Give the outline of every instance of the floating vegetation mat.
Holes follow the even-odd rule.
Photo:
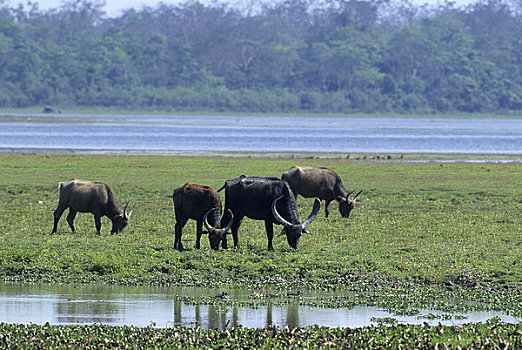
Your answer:
[[[314,348],[390,348],[413,349],[476,348],[499,349],[522,349],[522,324],[504,324],[493,318],[485,323],[451,326],[407,325],[401,324],[390,326],[372,326],[361,328],[340,328],[310,327],[293,329],[273,327],[264,329],[242,328],[232,328],[224,330],[204,330],[200,328],[174,327],[170,328],[134,327],[117,327],[100,325],[84,326],[65,326],[6,324],[0,324],[0,348],[12,349],[43,348],[61,349],[80,348],[84,349],[131,348],[195,348],[202,349],[245,348],[288,349]]]

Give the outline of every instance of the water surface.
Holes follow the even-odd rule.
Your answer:
[[[391,317],[402,323],[459,324],[466,322],[483,322],[492,317],[500,317],[502,321],[516,323],[522,320],[499,312],[472,312],[458,313],[464,318],[455,318],[456,314],[451,314],[449,319],[428,320],[417,316],[395,316],[384,310],[374,307],[357,306],[353,308],[326,308],[303,306],[299,304],[297,299],[290,299],[288,306],[260,305],[255,308],[232,306],[194,305],[181,301],[178,296],[214,297],[221,294],[223,290],[199,288],[99,286],[0,284],[0,322],[15,323],[28,323],[61,325],[74,324],[83,325],[97,323],[115,325],[169,327],[179,325],[191,327],[199,326],[206,329],[223,329],[227,327],[238,326],[261,328],[275,325],[292,328],[302,326],[316,325],[331,327],[361,327],[375,323],[374,318]],[[248,300],[252,291],[242,290],[226,290],[231,300]],[[329,294],[305,292],[298,298],[314,298],[323,297]],[[447,315],[447,313],[431,310],[421,310],[421,314]]]
[[[138,153],[243,152],[326,153],[406,153],[518,155],[522,154],[522,119],[497,119],[405,118],[387,117],[377,118],[274,116],[225,116],[141,115],[35,115],[11,114],[0,118],[0,152],[40,152],[44,151]]]

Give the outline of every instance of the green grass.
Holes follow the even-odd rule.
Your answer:
[[[376,291],[383,295],[393,294],[390,306],[404,309],[418,301],[430,300],[421,305],[442,302],[439,295],[449,298],[465,293],[468,299],[484,301],[484,308],[508,308],[521,315],[522,265],[522,166],[518,163],[414,163],[355,161],[336,159],[285,159],[167,156],[89,156],[0,154],[0,278],[5,281],[69,283],[173,284],[208,286],[300,288],[335,290]],[[214,252],[204,236],[201,250],[192,249],[195,242],[195,224],[190,220],[183,232],[183,242],[188,251],[180,252],[173,249],[175,220],[170,196],[175,188],[187,182],[206,184],[218,189],[225,180],[244,174],[276,177],[294,164],[330,167],[338,172],[348,189],[363,189],[360,201],[349,220],[340,217],[337,203],[332,204],[330,219],[324,219],[324,207],[309,228],[311,234],[301,237],[299,253],[290,249],[284,237],[274,239],[275,252],[268,252],[264,223],[245,218],[239,233],[241,249]],[[109,183],[122,204],[129,200],[137,205],[129,226],[123,234],[109,236],[110,224],[109,219],[102,220],[102,236],[96,235],[92,215],[79,213],[76,220],[77,233],[71,233],[63,215],[57,233],[50,236],[53,220],[52,213],[58,203],[57,183],[72,178],[90,179]],[[311,210],[312,200],[299,197],[298,205],[301,218],[306,218]],[[371,296],[362,295],[355,302],[372,303]]]

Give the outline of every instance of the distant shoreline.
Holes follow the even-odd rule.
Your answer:
[[[319,117],[360,118],[437,118],[460,119],[522,119],[522,115],[508,114],[474,113],[424,114],[420,113],[412,114],[380,113],[348,113],[344,114],[340,113],[314,113],[302,111],[273,113],[221,111],[205,110],[194,111],[188,110],[158,110],[136,109],[128,110],[119,108],[99,107],[93,107],[81,108],[72,106],[66,107],[56,106],[54,110],[62,112],[50,113],[43,113],[44,106],[34,106],[23,108],[0,108],[0,122],[3,122],[2,118],[27,116],[92,115],[142,115],[203,116],[207,115],[212,116],[260,116]]]

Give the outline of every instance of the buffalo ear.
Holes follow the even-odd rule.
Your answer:
[[[303,231],[302,232],[306,234],[310,234],[310,233],[307,229],[303,229]]]

